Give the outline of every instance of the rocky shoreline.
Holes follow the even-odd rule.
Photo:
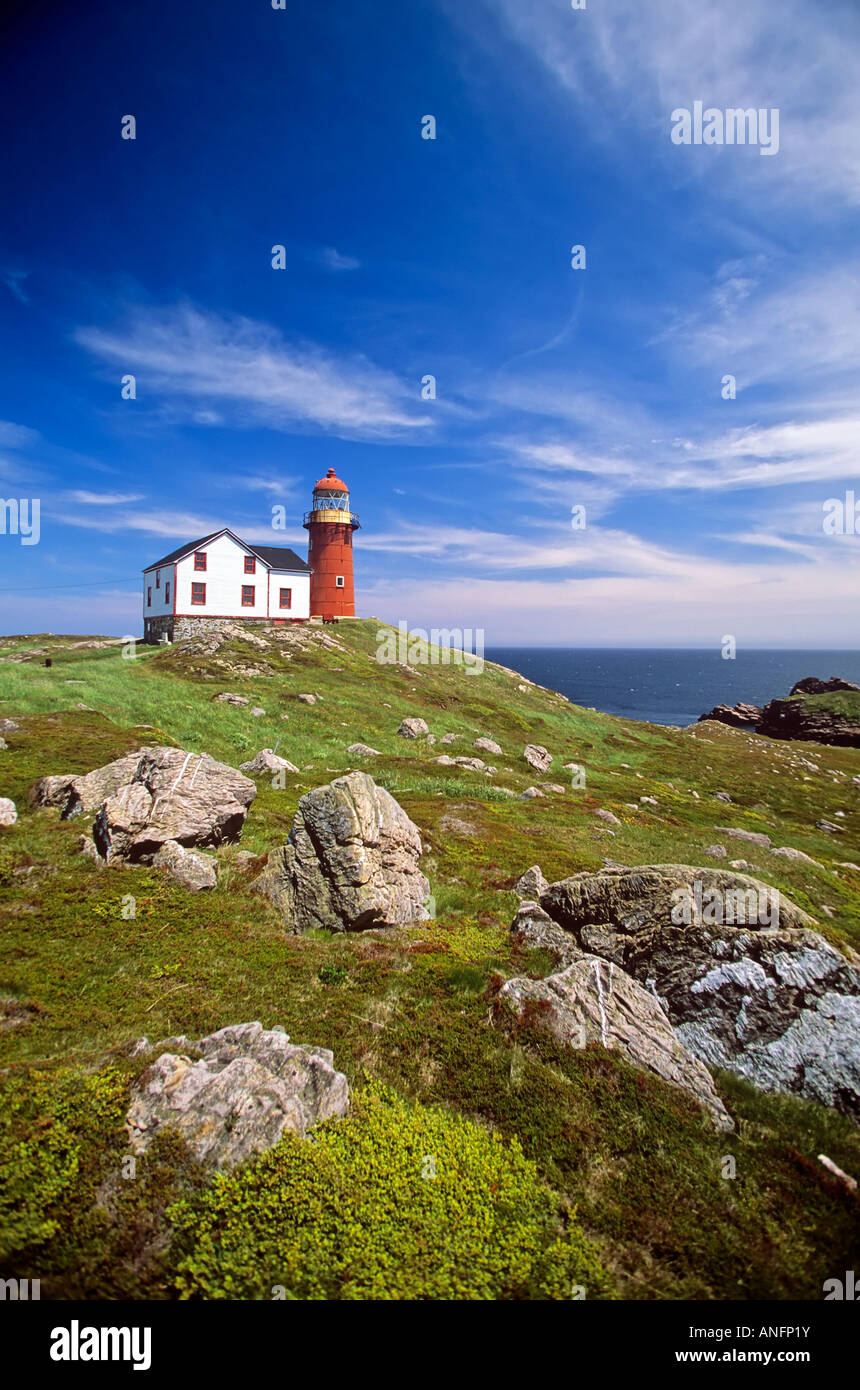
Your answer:
[[[839,746],[860,747],[860,687],[839,677],[823,681],[816,677],[808,677],[796,683],[786,698],[775,698],[762,707],[741,702],[731,706],[723,704],[700,716],[698,722],[716,721],[738,729],[745,729],[772,738],[797,741],[808,741]],[[838,693],[857,694],[856,709],[842,710],[814,703],[815,697]]]

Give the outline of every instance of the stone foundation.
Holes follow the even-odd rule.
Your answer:
[[[183,616],[167,615],[144,619],[144,642],[148,644],[156,644],[160,641],[162,634],[166,634],[169,641],[179,641],[190,638],[209,635],[230,626],[241,625],[251,627],[270,627],[274,625],[299,624],[307,622],[307,619],[287,619],[227,617]]]

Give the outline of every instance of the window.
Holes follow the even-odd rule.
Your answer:
[[[156,578],[155,585],[156,589],[160,588],[160,571],[156,571]]]
[[[150,607],[152,606],[152,587],[148,585],[147,590],[147,606]]]
[[[255,586],[242,585],[242,596],[241,600],[242,606],[249,606],[253,607],[255,604]]]
[[[285,609],[291,608],[292,596],[292,592],[291,588],[280,588],[280,608]]]
[[[337,576],[335,580],[336,587],[341,588],[345,588],[345,581],[343,576]]]
[[[165,603],[168,604],[170,603],[170,584],[168,581],[165,586]]]
[[[255,556],[244,556],[244,574],[255,574]]]
[[[195,552],[194,559],[194,567],[195,571],[206,571],[207,567],[207,556],[205,552]]]
[[[348,528],[345,533],[344,542],[345,546],[350,547],[352,535],[351,531]]]
[[[191,586],[191,603],[194,605],[203,605],[206,601],[206,583],[195,582]]]

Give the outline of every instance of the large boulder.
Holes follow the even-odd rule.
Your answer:
[[[199,1161],[218,1168],[230,1168],[277,1143],[286,1130],[304,1136],[316,1123],[345,1114],[350,1100],[346,1077],[334,1069],[332,1052],[321,1048],[293,1045],[284,1031],[263,1029],[259,1022],[227,1027],[190,1045],[187,1039],[170,1040],[199,1056],[198,1061],[183,1053],[164,1052],[145,1069],[134,1086],[126,1121],[131,1151],[143,1154],[158,1132],[167,1127],[177,1129]]]
[[[393,797],[364,772],[354,771],[301,797],[287,844],[272,854],[258,886],[275,900],[288,926],[298,933],[315,927],[338,931],[401,925],[428,918],[429,882],[419,868],[421,843],[419,831]]]
[[[137,750],[86,774],[64,774],[44,777],[33,787],[32,798],[36,805],[51,805],[60,807],[62,819],[67,819],[77,814],[95,811],[108,797],[112,796],[124,785],[133,779],[143,750]]]
[[[519,1023],[530,1023],[546,1029],[563,1046],[581,1048],[593,1043],[620,1051],[632,1064],[654,1073],[669,1083],[690,1093],[709,1113],[719,1129],[732,1129],[733,1124],[716,1092],[707,1069],[679,1041],[659,1001],[621,969],[593,955],[587,955],[542,980],[515,978],[507,980],[497,996],[497,1007],[502,1015],[512,1014]]]
[[[661,1002],[681,1042],[701,1061],[736,1072],[764,1090],[793,1092],[829,1104],[860,1120],[860,973],[813,928],[813,920],[779,891],[743,873],[668,864],[579,874],[551,885],[541,897],[541,907],[574,938],[581,948],[621,967]]]
[[[238,771],[205,755],[195,755],[175,748],[155,747],[141,749],[133,765],[127,764],[122,785],[102,803],[95,820],[93,838],[103,859],[150,863],[164,843],[172,840],[185,847],[212,846],[238,840],[250,805],[256,794],[255,783]]]

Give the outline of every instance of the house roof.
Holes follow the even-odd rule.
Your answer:
[[[245,542],[227,527],[182,546],[145,568],[144,573],[160,568],[204,547],[208,543],[222,535],[227,534],[248,552],[256,556],[271,569],[279,571],[304,572],[310,573],[312,568],[291,549],[285,547],[253,546]]]

